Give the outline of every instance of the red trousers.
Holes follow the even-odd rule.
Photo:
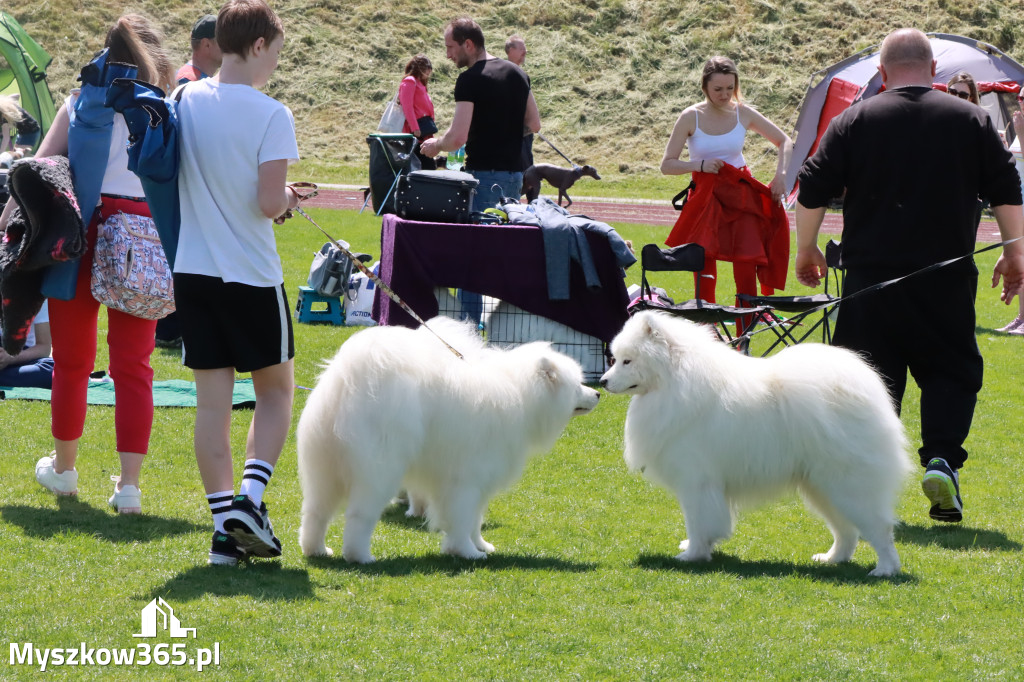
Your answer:
[[[733,268],[737,294],[744,294],[753,296],[757,295],[756,264],[747,262],[733,262]],[[695,291],[698,280],[702,299],[709,302],[716,302],[717,266],[717,260],[708,260],[705,264],[705,268],[701,271],[694,273]],[[774,292],[769,289],[764,295],[769,295]]]
[[[91,273],[98,223],[117,211],[149,216],[147,203],[105,197],[88,227],[88,248],[80,263],[75,295],[71,301],[49,299],[50,320],[54,366],[51,402],[51,425],[53,437],[60,440],[76,440],[83,435],[87,405],[87,388],[96,357],[100,303],[93,298],[90,288]],[[109,373],[114,382],[116,447],[118,452],[147,453],[153,418],[153,372],[149,360],[154,347],[156,321],[139,318],[108,308],[107,342],[109,351]]]

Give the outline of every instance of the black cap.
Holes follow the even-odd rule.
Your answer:
[[[191,33],[191,38],[193,41],[205,38],[214,40],[217,17],[211,14],[207,14],[197,20],[193,26]]]

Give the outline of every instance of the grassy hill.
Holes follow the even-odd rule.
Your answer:
[[[366,134],[374,129],[386,102],[394,93],[408,57],[424,51],[436,66],[430,87],[442,130],[450,121],[456,68],[445,59],[441,32],[448,19],[465,12],[483,25],[489,51],[502,57],[504,38],[516,32],[526,37],[529,53],[526,69],[531,76],[546,136],[576,162],[596,165],[602,173],[601,194],[636,194],[662,197],[680,181],[661,177],[656,170],[678,111],[701,98],[698,73],[707,56],[724,53],[738,61],[744,98],[791,134],[810,73],[881,40],[890,29],[902,26],[967,35],[993,44],[1016,58],[1024,58],[1024,5],[990,0],[843,0],[836,2],[802,0],[510,0],[502,2],[432,0],[371,2],[364,0],[288,0],[273,3],[288,31],[280,67],[267,92],[291,106],[296,118],[303,161],[294,174],[323,181],[364,182],[367,156]],[[3,4],[55,58],[48,77],[54,96],[62,98],[91,54],[100,47],[107,27],[127,5],[111,0],[9,0]],[[128,7],[156,18],[181,62],[188,58],[188,33],[194,18],[218,5],[176,0],[141,0]],[[773,171],[775,158],[768,145],[753,144],[746,155],[756,174],[767,180]],[[539,161],[562,161],[539,139],[534,148]]]

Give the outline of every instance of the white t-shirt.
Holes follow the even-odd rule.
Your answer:
[[[24,348],[30,348],[36,345],[36,338],[35,329],[38,324],[48,323],[49,319],[48,314],[48,302],[44,300],[41,309],[34,319],[27,336]]]
[[[265,162],[285,159],[291,164],[299,158],[292,114],[286,106],[250,86],[220,83],[206,79],[185,85],[179,105],[180,139],[179,191],[181,210],[181,227],[174,272],[213,276],[223,280],[257,286],[277,286],[283,283],[283,271],[277,250],[272,220],[263,215],[258,202],[258,166]]]
[[[131,197],[142,198],[144,194],[140,180],[133,172],[128,170],[128,150],[129,130],[121,114],[115,112],[113,123],[108,160],[101,187],[101,193]],[[64,102],[69,115],[71,115],[80,90],[75,88]]]
[[[45,299],[39,312],[33,320],[30,326],[23,349],[27,349],[36,345],[36,340],[35,327],[40,324],[48,323],[49,319],[48,314],[48,303]]]

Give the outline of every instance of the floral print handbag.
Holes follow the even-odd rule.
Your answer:
[[[175,310],[174,303],[172,274],[154,223],[151,217],[119,212],[112,215],[99,225],[91,275],[91,291],[94,298],[106,306],[140,318],[153,320],[162,318]]]

